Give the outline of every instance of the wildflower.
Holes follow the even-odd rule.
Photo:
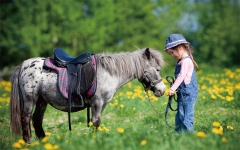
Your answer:
[[[120,127],[118,127],[117,130],[119,133],[124,133],[124,129]]]
[[[93,126],[93,122],[90,121],[89,124],[90,127]]]
[[[222,142],[227,142],[227,138],[226,137],[222,137]]]
[[[52,144],[48,143],[47,142],[44,146],[46,150],[52,150],[53,148]]]
[[[45,133],[48,138],[51,134],[50,132],[49,132],[47,132]]]
[[[215,95],[211,95],[212,100],[213,99],[216,99],[216,96]]]
[[[235,100],[234,99],[234,97],[230,96],[226,96],[226,100],[229,101]]]
[[[100,125],[100,128],[99,126],[97,130],[102,131],[103,131],[103,129]]]
[[[124,105],[122,104],[121,103],[120,108],[124,108]]]
[[[61,139],[61,136],[59,135],[58,134],[57,139]]]
[[[33,146],[39,145],[39,143],[40,142],[36,141],[32,143],[32,147]]]
[[[20,150],[29,150],[29,148],[23,148]]]
[[[223,127],[221,125],[219,128],[220,131],[223,131]]]
[[[59,146],[58,145],[54,145],[53,148],[55,150],[59,149]]]
[[[227,129],[233,130],[233,127],[231,126],[227,126]]]
[[[25,143],[26,142],[22,139],[18,140],[18,142],[19,144],[24,145]]]
[[[82,133],[85,135],[87,135],[87,132]]]
[[[197,136],[202,137],[206,137],[206,133],[204,132],[197,132]]]
[[[96,134],[93,134],[92,138],[96,139],[97,135],[96,137]]]
[[[219,127],[220,125],[220,123],[218,122],[214,122],[211,124],[215,127]]]
[[[21,148],[21,144],[17,142],[15,142],[12,146],[15,148]]]
[[[216,134],[222,135],[223,133],[224,132],[217,128],[212,128],[212,132]]]
[[[146,140],[142,140],[140,143],[142,146],[147,144],[147,141]]]
[[[81,122],[77,123],[81,125],[83,123]]]
[[[109,129],[107,127],[103,127],[103,131],[109,132]]]
[[[42,140],[42,142],[46,142],[50,139],[48,137],[44,137]]]
[[[127,91],[126,94],[127,95],[129,96],[133,94],[133,92],[129,91]]]
[[[134,108],[133,106],[133,110],[136,110],[135,106]]]

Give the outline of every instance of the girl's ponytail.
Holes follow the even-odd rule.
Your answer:
[[[196,62],[194,61],[192,53],[193,53],[193,47],[189,45],[191,44],[189,42],[188,44],[184,44],[188,54],[191,58],[196,70],[198,70],[198,66]]]

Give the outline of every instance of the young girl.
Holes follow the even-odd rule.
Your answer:
[[[166,46],[164,50],[173,57],[178,60],[176,66],[175,71],[175,75],[176,79],[174,83],[171,87],[168,93],[169,96],[171,96],[176,92],[177,92],[177,96],[178,108],[175,120],[175,124],[176,126],[175,131],[179,132],[190,131],[194,131],[193,122],[194,124],[194,107],[196,100],[198,92],[198,87],[196,79],[195,68],[198,69],[198,65],[197,64],[194,60],[192,54],[192,50],[190,47],[190,45],[186,40],[183,35],[179,34],[171,34],[166,40]]]

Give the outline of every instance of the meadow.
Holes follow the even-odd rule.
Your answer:
[[[240,68],[215,69],[201,70],[197,72],[197,76],[199,88],[199,93],[195,109],[195,133],[175,133],[174,129],[168,127],[165,122],[164,117],[164,112],[169,98],[166,96],[167,90],[164,96],[158,98],[150,94],[150,98],[154,106],[160,113],[155,112],[148,101],[147,96],[141,84],[136,80],[125,85],[118,91],[113,99],[109,103],[102,114],[102,125],[96,130],[90,121],[90,128],[87,127],[86,110],[74,113],[72,113],[72,131],[68,131],[67,113],[56,110],[49,105],[44,117],[43,126],[47,136],[41,140],[37,139],[32,128],[32,144],[25,144],[21,136],[17,136],[11,135],[9,127],[9,108],[11,85],[10,81],[0,81],[0,150],[7,150],[15,149],[28,150],[42,150],[46,149],[57,150],[95,149],[114,150],[167,150],[202,150],[206,149],[215,150],[235,150],[240,149],[240,142],[239,144],[240,135]],[[171,126],[174,126],[175,112],[169,111],[167,119]],[[176,108],[176,102],[173,102],[173,107]],[[168,82],[164,80],[165,83],[169,89]]]

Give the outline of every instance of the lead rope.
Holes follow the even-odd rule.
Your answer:
[[[151,101],[147,90],[145,90],[146,94],[148,98],[149,103],[150,101],[151,106],[156,113],[159,114],[163,114],[165,112],[161,112],[156,109],[153,105]]]
[[[174,99],[177,103],[176,97],[175,99],[175,94],[171,96],[169,96],[168,103],[166,107],[165,114],[164,118],[165,118],[166,125],[171,128],[174,128],[170,126],[167,120],[168,111],[169,107],[172,111],[177,111],[178,109],[178,107],[174,110],[171,105],[172,104],[172,100],[174,97]],[[166,79],[169,83],[171,88],[171,86],[172,86],[175,81],[173,77],[169,76],[167,76]]]

